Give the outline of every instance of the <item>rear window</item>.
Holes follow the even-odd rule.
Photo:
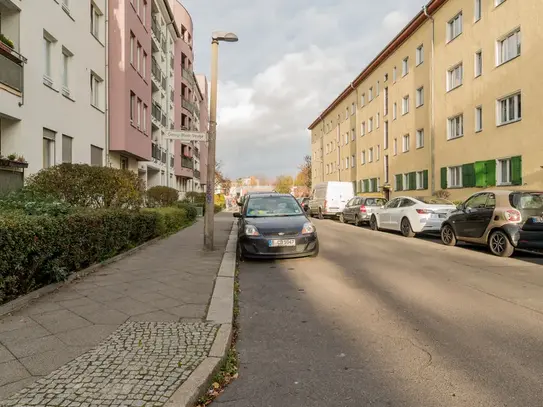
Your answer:
[[[417,200],[427,204],[446,205],[454,205],[452,202],[445,199],[434,197],[416,197]]]
[[[543,212],[543,192],[518,192],[516,193],[511,193],[509,197],[510,203],[513,207],[519,210],[531,210]]]
[[[364,204],[364,205],[369,206],[383,206],[388,202],[384,199],[380,198],[366,198]]]

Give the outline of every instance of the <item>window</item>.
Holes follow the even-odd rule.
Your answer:
[[[100,166],[100,168],[103,164],[103,149],[95,146],[91,144],[91,165],[94,166]]]
[[[507,97],[498,101],[498,125],[501,125],[515,122],[521,120],[522,116],[521,105],[521,94],[517,92],[517,94]]]
[[[56,133],[48,129],[43,128],[43,168],[48,168],[55,165],[55,143]]]
[[[405,115],[409,113],[409,95],[407,95],[403,98],[402,105],[402,115]]]
[[[368,153],[368,161],[369,163],[373,162],[373,147],[371,148],[369,148]]]
[[[90,30],[91,34],[97,39],[99,40],[100,34],[100,25],[101,13],[97,8],[95,4],[91,3],[91,11],[90,22],[91,20]]]
[[[364,165],[366,162],[366,158],[365,151],[364,149],[361,153],[361,165]]]
[[[380,85],[379,81],[377,81],[376,88],[376,97],[379,96],[380,92]]]
[[[370,103],[373,99],[373,87],[370,87],[368,91],[368,100]]]
[[[354,168],[356,163],[355,161],[356,159],[355,155],[352,155],[351,158],[351,168]]]
[[[402,65],[402,77],[406,76],[409,72],[409,58],[407,57],[403,60]]]
[[[425,46],[421,45],[417,48],[416,53],[416,65],[418,66],[424,62],[424,47]]]
[[[449,167],[448,170],[448,186],[452,187],[453,188],[458,188],[462,187],[462,166],[456,166],[454,167]]]
[[[130,122],[133,123],[134,123],[135,116],[136,102],[136,97],[134,93],[132,92],[130,92]]]
[[[51,58],[52,50],[52,41],[48,38],[44,37],[43,40],[44,47],[45,67],[44,74],[45,78],[49,80],[49,85],[52,85],[52,62]]]
[[[345,115],[345,120],[347,120],[349,116],[349,110],[350,109],[346,108]]]
[[[497,160],[497,185],[508,185],[512,183],[511,177],[512,167],[511,163],[511,159],[503,159]]]
[[[482,16],[482,0],[475,0],[474,20],[476,22],[480,20]]]
[[[69,87],[70,89],[69,82],[69,70],[71,54],[68,50],[63,47],[62,52],[62,63],[63,67],[62,74],[62,84],[63,88],[62,90],[64,95],[69,96]]]
[[[402,136],[402,152],[405,153],[409,151],[410,149],[410,138],[409,134]]]
[[[141,72],[141,67],[142,51],[142,47],[140,43],[138,42],[137,41],[136,56],[136,68],[138,72]]]
[[[424,186],[425,182],[424,181],[424,171],[420,171],[416,172],[416,188],[417,190],[421,190],[425,189]]]
[[[385,73],[384,76],[384,82],[387,82],[388,80],[388,73]]]
[[[388,87],[385,87],[384,90],[384,116],[387,116],[388,114],[388,106],[389,96]]]
[[[475,110],[475,131],[478,132],[482,131],[483,127],[483,117],[482,106],[478,106]]]
[[[474,64],[475,70],[475,77],[478,77],[482,75],[483,64],[482,55],[482,51],[480,50],[475,53],[475,60]]]
[[[147,54],[144,50],[143,52],[142,63],[142,68],[141,73],[144,79],[146,78],[147,62]]]
[[[142,120],[142,129],[145,134],[147,131],[147,107],[144,103],[143,107]]]
[[[376,121],[376,128],[378,129],[380,126],[380,115],[379,111],[376,115],[375,119]]]
[[[141,99],[138,98],[137,101],[137,108],[136,106],[137,112],[136,110],[137,116],[137,125],[138,129],[141,128],[141,119],[142,107],[142,103]]]
[[[62,135],[62,163],[72,163],[72,138],[66,135]]]
[[[91,104],[93,106],[99,109],[101,108],[100,99],[101,94],[100,90],[103,80],[95,74],[91,72],[90,79]]]
[[[366,133],[366,124],[367,123],[363,122],[361,124],[361,136],[364,136]]]
[[[411,190],[410,179],[409,174],[405,173],[406,174],[402,174],[403,184],[403,190],[407,190],[405,191]],[[403,203],[403,200],[402,201]]]
[[[345,169],[348,169],[349,167],[349,157],[345,157]]]
[[[361,107],[365,106],[365,94],[364,92],[361,96]]]
[[[447,27],[447,41],[449,42],[453,40],[461,34],[463,30],[463,21],[462,12],[458,14],[452,19],[448,22]]]
[[[135,44],[136,42],[134,34],[131,31],[130,36],[130,62],[133,66],[134,65],[135,49]]]
[[[354,115],[356,111],[355,106],[355,104],[354,101],[351,105],[351,115]]]
[[[497,49],[497,65],[503,64],[521,55],[521,36],[520,27],[518,29],[510,33],[503,38],[498,40]]]
[[[416,132],[416,148],[423,148],[424,146],[424,130],[422,129],[418,129]]]
[[[120,159],[120,168],[124,170],[128,170],[129,168],[129,159],[127,157],[121,156]]]
[[[421,88],[417,89],[416,96],[416,107],[419,107],[423,105],[424,103],[424,89],[423,87],[419,87]]]
[[[397,104],[395,101],[393,104],[393,120],[396,120],[397,116]]]
[[[396,157],[398,151],[397,146],[398,148],[397,143],[397,138],[394,138],[393,145],[393,153]]]
[[[379,161],[380,159],[381,152],[381,148],[380,145],[377,145],[376,150],[376,161]]]
[[[349,135],[350,134],[346,133],[344,135],[344,145],[347,145],[349,142]]]
[[[450,69],[449,70],[447,76],[447,91],[450,91],[462,85],[463,81],[463,64],[461,63]]]
[[[395,65],[393,68],[393,82],[395,83],[397,79],[397,68]]]
[[[355,141],[356,133],[355,135],[355,131],[354,127],[351,131],[351,140],[354,141]]]
[[[386,121],[384,123],[384,147],[382,147],[386,150],[388,149],[389,141],[389,123],[390,122]]]
[[[373,130],[373,118],[369,118],[368,121],[368,133],[371,133]]]
[[[390,156],[386,155],[384,157],[384,175],[385,183],[388,183],[389,181],[389,157]]]
[[[463,136],[464,135],[463,130],[463,114],[456,116],[448,119],[448,138],[449,140],[458,138]]]
[[[147,6],[147,1],[145,0],[143,0],[143,4],[142,17],[142,22],[144,26],[146,26],[146,22]]]

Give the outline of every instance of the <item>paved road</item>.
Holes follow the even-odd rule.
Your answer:
[[[220,407],[274,406],[325,407],[357,406],[432,407],[496,407],[501,406],[530,407],[543,406],[543,262],[541,257],[533,256],[505,259],[493,257],[482,250],[446,247],[431,239],[407,239],[394,234],[377,232],[329,221],[316,221],[321,241],[320,258],[266,263],[243,263],[240,270],[241,294],[240,378],[217,400]]]

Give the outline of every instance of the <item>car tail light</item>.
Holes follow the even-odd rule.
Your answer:
[[[326,210],[327,206],[327,200],[324,200],[324,206],[323,204],[324,210]]]
[[[363,205],[361,206],[360,207],[360,212],[366,213],[367,211],[365,206]]]
[[[510,222],[520,222],[521,220],[521,214],[519,211],[515,210],[508,210],[504,212],[504,216],[507,221]]]
[[[433,213],[433,211],[426,209],[416,209],[417,213],[420,214],[429,214]]]

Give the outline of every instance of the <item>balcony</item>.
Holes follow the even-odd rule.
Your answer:
[[[185,168],[193,170],[194,168],[194,162],[192,158],[183,156],[181,158],[181,165],[184,169]]]
[[[14,91],[13,93],[17,93],[22,94],[24,81],[23,80],[24,63],[26,63],[26,59],[20,54],[4,43],[0,42],[0,84]]]
[[[153,40],[157,41],[156,42],[155,46],[156,44],[157,52],[162,40],[162,34],[160,28],[160,27],[154,16],[153,15],[152,22],[152,34]]]
[[[173,169],[174,165],[174,157],[173,154],[170,158],[170,167],[172,167]]]
[[[200,179],[201,175],[200,171],[198,170],[194,170],[194,178],[199,179]]]
[[[161,86],[164,90],[166,86],[166,78],[159,65],[155,58],[152,58],[151,67],[152,78],[157,82],[157,86]]]
[[[192,114],[194,111],[194,107],[193,103],[184,98],[182,98],[182,107],[187,110],[191,112]]]
[[[160,161],[161,157],[161,150],[158,144],[154,143],[152,143],[152,156],[153,160],[158,161]]]
[[[161,122],[162,126],[166,127],[167,125],[167,117],[165,113],[162,113]]]
[[[198,148],[195,148],[193,152],[194,156],[199,159],[200,157],[200,152]]]
[[[195,85],[193,71],[188,69],[183,68],[182,71],[182,76],[193,85]]]
[[[161,107],[155,103],[153,103],[152,106],[152,117],[158,121],[160,123],[162,119],[163,115]]]

